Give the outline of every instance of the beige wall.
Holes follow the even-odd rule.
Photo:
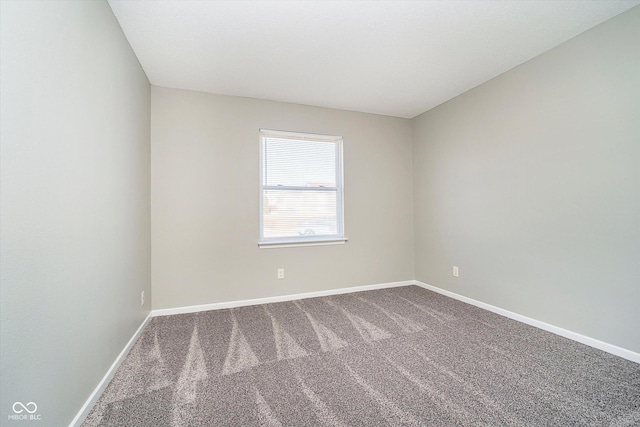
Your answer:
[[[107,3],[103,2],[14,2],[0,2],[1,125],[1,226],[0,290],[1,360],[0,424],[7,425],[13,402],[35,402],[42,419],[32,425],[64,426],[72,420],[151,309],[149,303],[140,307],[140,291],[150,294],[150,154],[150,86]]]
[[[413,257],[411,139],[410,121],[404,119],[258,100],[152,87],[152,250],[153,308],[157,309],[282,295],[413,279]],[[345,228],[349,241],[343,245],[289,248],[259,249],[259,128],[337,135],[344,136],[345,204]],[[276,280],[276,270],[279,266],[285,268],[285,280]]]
[[[638,352],[640,348],[640,122],[640,8],[635,8],[488,82],[414,119],[414,186],[416,279],[478,300]],[[460,266],[460,278],[452,278],[452,265]]]

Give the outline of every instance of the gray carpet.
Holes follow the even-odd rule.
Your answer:
[[[412,285],[408,286],[295,301],[153,318],[86,419],[84,426],[495,426],[640,426],[640,365]]]

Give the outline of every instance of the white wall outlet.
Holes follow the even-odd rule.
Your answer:
[[[277,278],[280,279],[284,279],[284,268],[278,268],[277,271]]]
[[[452,273],[454,277],[459,277],[459,270],[458,266],[453,266],[453,271]]]
[[[140,296],[140,300],[141,306],[144,306],[145,298],[144,291],[142,291]]]

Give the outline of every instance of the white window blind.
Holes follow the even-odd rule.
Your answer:
[[[342,137],[266,130],[260,131],[261,166],[261,227],[260,246],[315,243],[344,242],[342,170]]]

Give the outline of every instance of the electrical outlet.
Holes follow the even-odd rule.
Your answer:
[[[277,278],[280,279],[284,279],[284,268],[278,268],[277,271]]]
[[[452,273],[454,277],[459,277],[459,270],[458,266],[453,266],[453,273]]]
[[[144,291],[142,291],[141,294],[141,306],[144,306],[145,298]]]

